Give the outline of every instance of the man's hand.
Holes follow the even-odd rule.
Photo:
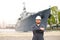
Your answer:
[[[40,30],[44,31],[44,27],[40,27]]]

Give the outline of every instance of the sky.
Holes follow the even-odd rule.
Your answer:
[[[20,15],[23,11],[23,2],[25,2],[25,4],[27,12],[36,12],[44,10],[49,8],[53,6],[58,6],[59,10],[60,8],[60,0],[0,0],[0,24],[4,23],[7,24],[16,24],[17,21],[20,16]]]

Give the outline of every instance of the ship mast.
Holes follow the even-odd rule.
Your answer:
[[[21,15],[20,13],[21,18],[25,17],[27,12],[26,10],[25,3],[24,1],[23,3],[23,11]]]
[[[23,2],[23,11],[25,14],[26,11],[25,2]]]

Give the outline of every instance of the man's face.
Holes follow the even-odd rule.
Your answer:
[[[41,22],[41,20],[40,19],[36,19],[36,24],[40,24]]]

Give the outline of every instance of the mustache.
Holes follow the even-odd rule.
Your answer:
[[[37,23],[35,24],[39,24],[41,23]]]

